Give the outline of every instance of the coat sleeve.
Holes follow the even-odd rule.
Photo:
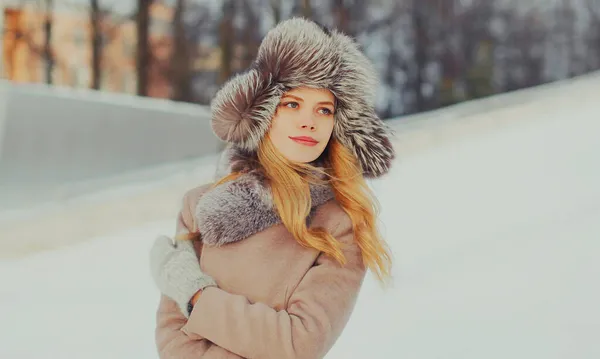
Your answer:
[[[286,310],[277,311],[262,303],[251,303],[243,296],[228,293],[218,288],[207,288],[199,298],[186,325],[181,329],[187,333],[199,335],[234,353],[249,359],[314,359],[324,357],[340,335],[352,312],[366,273],[359,247],[355,244],[350,218],[344,213],[344,218],[331,234],[345,245],[344,252],[348,263],[343,267],[328,255],[320,254],[315,263],[308,271],[295,290],[290,299]]]
[[[175,302],[171,299],[164,295],[161,296],[156,316],[155,341],[160,359],[240,359],[241,357],[230,352],[196,335],[189,336],[180,329],[186,324],[186,319]],[[176,230],[178,234],[192,231],[194,227],[192,204],[193,200],[196,196],[193,192],[189,192],[184,196],[182,209],[178,212]]]

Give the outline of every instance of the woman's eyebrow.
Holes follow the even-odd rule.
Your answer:
[[[318,103],[319,105],[328,104],[334,107],[336,106],[331,102],[329,101],[323,101]]]
[[[289,97],[294,99],[300,102],[304,102],[304,100],[302,98],[292,95],[287,94],[282,96],[282,99]],[[319,105],[330,105],[334,107],[336,106],[330,101],[322,101],[317,103]]]
[[[292,95],[287,94],[289,95],[284,95],[283,94],[282,99],[288,97],[290,97],[297,100],[301,102],[303,102],[303,99]]]

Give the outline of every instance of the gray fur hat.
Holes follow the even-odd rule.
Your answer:
[[[361,52],[357,43],[349,37],[335,30],[329,30],[303,18],[294,18],[281,22],[267,33],[260,46],[255,61],[247,72],[236,75],[220,89],[211,103],[212,119],[212,128],[217,137],[244,151],[255,152],[261,140],[268,130],[282,95],[287,91],[297,87],[325,88],[330,90],[336,98],[335,122],[333,136],[357,156],[365,177],[374,178],[387,173],[395,154],[390,138],[393,132],[377,115],[374,108],[374,99],[377,87],[376,71],[366,56]]]

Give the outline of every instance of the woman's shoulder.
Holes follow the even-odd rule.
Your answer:
[[[209,182],[189,189],[184,193],[183,198],[183,202],[184,208],[194,208],[196,203],[198,203],[199,199],[207,192],[212,188],[214,184],[213,182]]]

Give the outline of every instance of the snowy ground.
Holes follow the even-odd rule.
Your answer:
[[[373,183],[383,207],[381,221],[396,258],[394,287],[384,290],[369,276],[350,323],[328,358],[497,359],[593,359],[600,358],[600,261],[600,139],[599,105],[587,100],[573,107],[549,106],[542,118],[441,146],[420,155],[402,159],[386,179]],[[156,233],[172,233],[174,220],[153,223],[58,250],[32,255],[23,259],[0,262],[0,359],[50,358],[73,359],[156,358],[153,339],[154,316],[158,295],[149,278],[146,253]]]

